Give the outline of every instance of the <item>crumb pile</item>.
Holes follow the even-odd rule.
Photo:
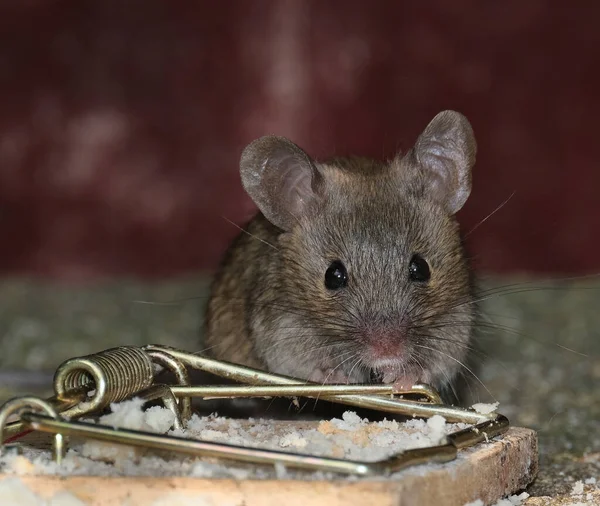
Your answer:
[[[427,420],[414,419],[401,423],[394,421],[369,422],[350,411],[345,412],[342,418],[323,421],[316,425],[301,426],[261,419],[239,420],[229,419],[213,415],[206,417],[193,416],[185,430],[171,430],[174,414],[159,405],[143,411],[143,401],[134,399],[111,406],[111,413],[102,417],[99,422],[106,426],[140,430],[192,439],[321,456],[367,461],[377,461],[409,449],[436,445],[443,441],[446,434],[465,428],[468,424],[448,424],[443,417],[437,415]],[[255,466],[196,459],[178,455],[168,459],[139,448],[92,441],[79,441],[73,440],[62,465],[53,463],[48,452],[26,448],[22,455],[5,455],[0,458],[2,471],[19,475],[32,473],[41,474],[79,475],[232,477],[237,478],[269,478],[286,476],[284,467]],[[323,479],[323,473],[310,473],[314,479]],[[290,470],[286,477],[293,478],[294,474]]]

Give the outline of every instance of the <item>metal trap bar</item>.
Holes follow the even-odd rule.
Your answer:
[[[55,396],[46,400],[30,397],[13,398],[0,408],[0,441],[33,430],[54,434],[54,457],[60,463],[65,449],[64,436],[77,436],[114,443],[183,453],[200,457],[210,457],[259,464],[281,464],[293,468],[361,475],[388,474],[416,464],[450,461],[457,457],[457,450],[503,434],[509,427],[509,420],[501,414],[480,414],[475,411],[442,404],[438,393],[428,385],[416,385],[407,391],[398,392],[388,385],[321,385],[224,362],[163,346],[150,345],[143,347],[118,347],[88,356],[68,360],[57,369],[54,380]],[[475,425],[451,434],[438,446],[408,450],[398,455],[376,462],[361,462],[200,441],[76,421],[79,417],[98,414],[111,403],[137,397],[146,400],[161,398],[166,407],[175,412],[175,427],[182,427],[191,415],[191,398],[284,397],[290,396],[326,399],[338,403],[409,416],[428,417],[439,415],[452,422],[462,422]],[[238,386],[190,386],[187,366],[247,384]],[[162,366],[175,373],[178,384],[169,386],[154,383],[155,375]],[[21,419],[11,424],[6,423],[9,416],[17,412]],[[396,396],[425,397],[425,401],[400,399]]]
[[[317,397],[342,404],[371,409],[378,411],[410,416],[429,417],[437,414],[452,422],[460,422],[474,424],[495,418],[494,414],[482,414],[472,410],[442,404],[439,394],[429,385],[416,385],[410,391],[395,392],[390,385],[387,394],[400,396],[415,394],[427,397],[429,402],[419,402],[376,395],[336,394],[325,393],[327,386],[303,381],[298,379],[266,372],[213,359],[163,346],[148,345],[145,350],[159,350],[169,354],[186,366],[240,382],[255,385],[239,389],[239,397],[259,396],[259,385],[297,386],[297,394],[288,393],[287,395],[295,395],[312,398]],[[179,386],[171,388],[176,396],[182,398],[194,396],[200,397],[201,390]],[[312,385],[322,389],[321,395],[301,390]],[[374,394],[381,385],[365,385],[365,391],[373,389]],[[348,385],[338,385],[340,393],[346,388],[350,392]],[[215,392],[209,390],[209,395]]]

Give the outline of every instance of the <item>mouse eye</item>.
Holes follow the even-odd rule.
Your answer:
[[[348,275],[345,267],[342,262],[338,261],[333,261],[325,273],[325,285],[327,289],[332,290],[337,290],[346,286],[348,279]]]
[[[411,259],[409,266],[409,276],[412,281],[425,282],[429,280],[431,275],[429,266],[426,260],[416,253]]]

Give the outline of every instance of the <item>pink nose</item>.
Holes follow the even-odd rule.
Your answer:
[[[365,332],[365,343],[368,354],[372,360],[376,360],[397,359],[403,356],[406,346],[406,335],[404,329],[398,328],[394,329],[374,329]]]

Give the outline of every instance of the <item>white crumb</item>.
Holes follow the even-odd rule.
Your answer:
[[[525,500],[529,498],[529,494],[526,492],[524,492],[518,495],[512,495],[507,498],[509,502],[512,506],[520,506]]]
[[[390,457],[406,450],[440,444],[447,434],[466,428],[468,424],[449,424],[442,416],[434,416],[427,420],[411,419],[402,423],[389,420],[370,422],[351,411],[345,412],[341,419],[324,420],[316,424],[296,427],[279,424],[270,420],[252,419],[243,422],[214,415],[202,417],[193,414],[185,430],[171,429],[174,419],[173,412],[159,405],[143,411],[143,400],[134,399],[111,406],[111,413],[100,418],[99,423],[107,426],[152,432],[199,440],[313,455],[364,461],[375,461]],[[171,458],[157,456],[146,449],[89,440],[80,441],[73,439],[61,466],[54,463],[49,452],[25,447],[22,456],[7,454],[0,456],[0,470],[21,476],[35,474],[112,476],[188,476],[209,478],[262,479],[277,477],[312,479],[331,479],[337,476],[320,472],[308,473],[281,466],[252,466],[232,461],[214,461],[177,455]]]
[[[584,491],[584,485],[582,481],[581,480],[576,482],[573,486],[571,493],[571,495],[582,495]]]
[[[490,414],[496,411],[499,405],[499,402],[495,402],[490,404],[480,403],[473,404],[472,407],[475,411],[481,414]]]
[[[150,431],[152,432],[163,433],[167,432],[173,424],[175,416],[171,411],[160,406],[154,406],[145,411],[142,409],[145,401],[139,398],[135,398],[121,403],[111,405],[111,413],[100,418],[100,423],[115,428],[121,428]]]
[[[354,430],[367,421],[362,419],[354,412],[346,411],[342,416],[342,420],[336,419],[332,420],[335,425],[339,428],[345,430]]]
[[[439,415],[435,415],[427,420],[427,425],[431,431],[430,436],[432,440],[432,444],[436,445],[441,443],[444,439],[446,435],[446,422],[445,418]]]
[[[308,441],[304,438],[300,437],[298,433],[291,433],[282,437],[280,441],[280,445],[284,448],[291,447],[299,448],[303,448],[308,445]]]
[[[529,498],[529,494],[525,492],[518,495],[512,495],[502,499],[496,502],[493,506],[521,506],[524,501]],[[476,499],[478,500],[465,504],[464,506],[484,506],[484,502],[480,499]]]
[[[585,480],[585,484],[591,485],[595,485],[597,483],[597,479],[593,477],[592,477]]]
[[[142,409],[145,401],[139,398],[135,398],[121,403],[111,405],[111,413],[103,416],[98,420],[101,424],[116,428],[121,428],[152,432],[164,434],[170,429],[176,416],[171,411],[160,406],[154,406],[145,411]],[[117,466],[121,468],[120,461],[136,459],[141,451],[130,446],[114,445],[106,442],[86,441],[81,448],[81,456],[96,460],[117,461]]]

